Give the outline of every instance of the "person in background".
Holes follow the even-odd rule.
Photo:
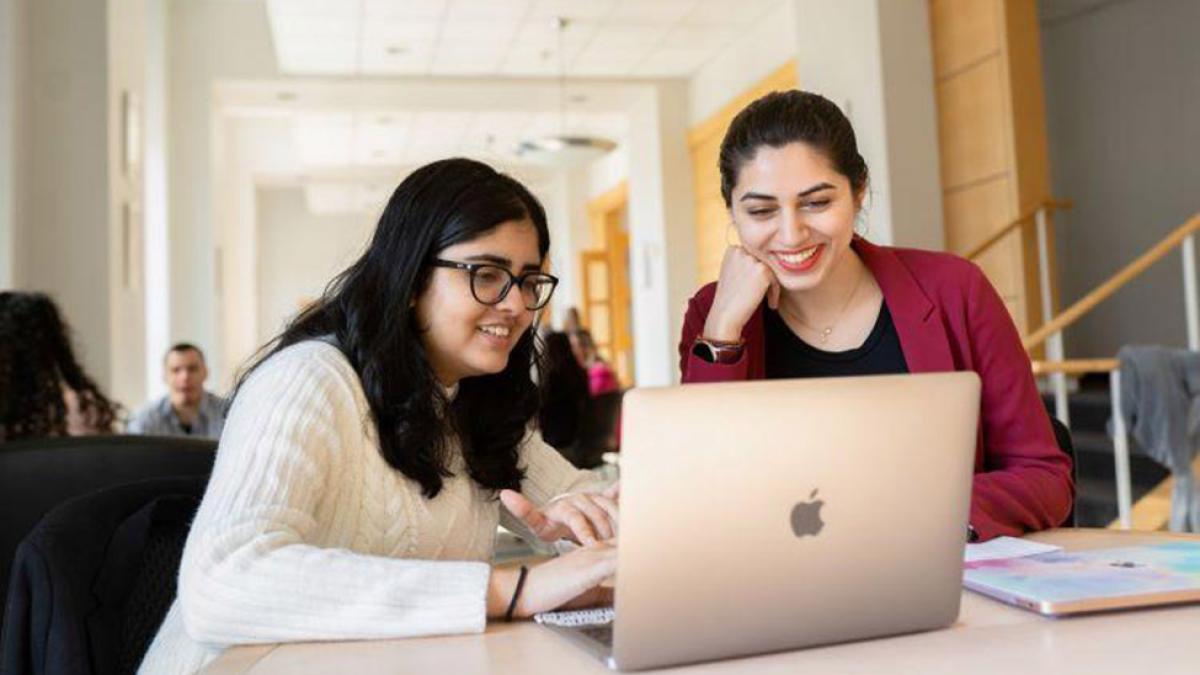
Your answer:
[[[834,103],[810,91],[768,93],[735,116],[722,142],[719,158],[722,194],[741,244],[727,248],[717,282],[703,286],[688,304],[679,349],[684,383],[762,379],[957,371],[974,370],[982,381],[982,397],[968,537],[981,540],[1059,526],[1071,511],[1074,488],[1069,457],[1059,448],[1035,384],[1029,358],[1003,301],[976,265],[947,253],[879,246],[854,233],[867,191],[868,169],[858,150],[852,125]],[[803,429],[798,427],[795,451],[803,451]]]
[[[163,378],[168,388],[168,394],[143,406],[128,420],[127,433],[169,436],[188,436],[217,439],[223,430],[226,401],[204,389],[208,374],[204,353],[191,343],[177,343],[168,350],[163,359]]]
[[[572,349],[579,363],[587,370],[589,385],[589,393],[594,397],[611,392],[619,391],[620,385],[615,372],[600,355],[590,332],[581,328],[575,331],[568,333]]]
[[[43,293],[0,291],[0,442],[51,436],[107,434],[112,432],[120,411],[120,406],[109,400],[82,367],[76,357],[72,346],[71,331],[51,298]]]
[[[543,339],[542,405],[539,414],[539,426],[543,439],[561,452],[576,442],[582,421],[588,409],[589,389],[588,374],[576,359],[568,334],[562,332],[548,332]]]
[[[544,271],[551,240],[544,209],[524,185],[475,160],[449,159],[422,166],[404,179],[389,199],[365,253],[331,282],[322,298],[295,318],[242,376],[234,394],[209,484],[189,533],[178,576],[178,593],[139,670],[143,673],[190,673],[199,670],[232,645],[288,641],[357,640],[482,632],[488,620],[530,617],[536,612],[612,601],[612,590],[601,584],[616,568],[617,484],[606,485],[596,474],[575,469],[532,430],[540,400],[533,376],[538,351],[532,328],[537,313],[550,299],[558,280]],[[498,523],[548,542],[569,537],[583,546],[559,557],[520,568],[491,565]]]

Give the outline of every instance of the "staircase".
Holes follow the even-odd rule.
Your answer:
[[[1112,411],[1107,377],[1086,376],[1081,379],[1079,391],[1069,395],[1070,426],[1076,454],[1076,479],[1077,483],[1076,522],[1079,527],[1106,527],[1117,518],[1117,509],[1113,445],[1106,426]],[[1169,476],[1169,471],[1146,456],[1130,437],[1130,460],[1132,483],[1132,497],[1135,502]],[[1044,395],[1043,400],[1050,415],[1054,414],[1053,396]]]

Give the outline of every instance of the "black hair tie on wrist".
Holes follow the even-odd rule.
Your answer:
[[[527,566],[523,565],[520,567],[518,579],[509,605],[504,617],[506,622],[511,622],[521,592],[529,570]]]

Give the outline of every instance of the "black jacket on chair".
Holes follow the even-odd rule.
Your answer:
[[[176,577],[187,532],[203,492],[207,478],[161,478],[110,488],[71,500],[52,510],[21,543],[14,562],[0,647],[0,675],[134,673],[175,596]]]

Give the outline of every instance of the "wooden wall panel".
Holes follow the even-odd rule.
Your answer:
[[[1010,181],[1005,175],[960,189],[947,191],[943,194],[944,220],[955,224],[946,231],[946,242],[949,251],[962,255],[977,246],[1020,214],[1012,202]]]
[[[935,76],[941,78],[984,58],[997,54],[1000,48],[1001,30],[1000,17],[1001,13],[996,0],[932,0],[930,7],[931,23],[938,28],[933,34],[933,49]]]
[[[1036,0],[930,0],[930,16],[935,68],[944,216],[947,244],[954,252],[965,252],[1008,223],[1018,215],[1049,196],[1049,187]],[[977,260],[1008,306],[1019,329],[1024,333],[1041,324],[1041,306],[1038,289],[1036,241],[1032,227],[1004,238]]]
[[[698,282],[702,284],[717,279],[725,249],[729,216],[720,193],[720,181],[718,163],[720,144],[729,124],[739,111],[752,101],[772,91],[792,89],[797,86],[796,66],[794,61],[789,61],[755,85],[735,98],[721,110],[689,131],[688,141],[692,164],[696,222],[697,268]]]
[[[1003,174],[1009,169],[1008,137],[1011,133],[1004,102],[1002,74],[998,59],[992,58],[938,84],[937,95],[939,118],[940,165],[943,189],[951,189]]]

